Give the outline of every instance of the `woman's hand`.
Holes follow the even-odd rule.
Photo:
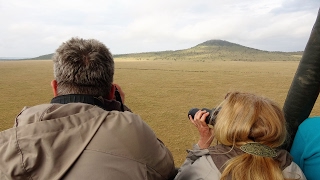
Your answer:
[[[200,110],[194,115],[194,119],[190,114],[189,117],[190,121],[196,126],[199,132],[200,136],[200,138],[197,144],[201,148],[199,149],[204,149],[208,148],[211,144],[213,140],[213,130],[207,125],[205,121],[207,116],[209,116],[209,112],[208,112]]]

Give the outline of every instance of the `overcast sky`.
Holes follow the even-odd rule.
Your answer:
[[[41,55],[53,53],[60,44],[74,36],[85,38],[94,38],[99,40],[107,46],[113,54],[118,54],[142,52],[187,49],[210,39],[220,39],[258,49],[270,51],[303,51],[307,42],[318,13],[320,5],[320,0],[243,0],[239,1],[233,0],[89,0],[0,0],[0,20],[1,24],[0,33],[0,57],[36,57]]]

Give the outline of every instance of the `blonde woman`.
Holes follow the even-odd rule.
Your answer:
[[[197,179],[212,180],[218,179],[225,180],[272,180],[295,179],[303,180],[306,179],[302,171],[292,160],[292,158],[288,152],[278,148],[284,143],[287,134],[285,118],[281,109],[275,102],[263,97],[248,93],[233,92],[227,94],[226,98],[217,109],[219,109],[213,128],[210,128],[205,121],[210,112],[199,110],[193,117],[189,116],[190,120],[199,131],[200,137],[198,143],[194,146],[193,150],[188,150],[188,154],[186,160],[179,170],[175,180],[193,180]],[[210,146],[215,137],[218,143],[214,146]]]

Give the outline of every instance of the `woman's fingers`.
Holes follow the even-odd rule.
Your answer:
[[[194,115],[194,117],[193,119],[190,115],[189,117],[191,121],[197,128],[199,132],[200,138],[198,142],[198,144],[201,149],[208,148],[210,145],[213,139],[213,135],[211,130],[209,126],[207,125],[205,121],[207,116],[209,115],[209,112],[204,111],[200,110]]]
[[[194,116],[194,118],[192,118],[189,114],[189,118],[192,123],[197,127],[203,126],[207,126],[206,121],[205,123],[206,118],[209,114],[210,113],[205,111],[199,110]]]

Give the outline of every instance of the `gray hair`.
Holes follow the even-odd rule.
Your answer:
[[[114,70],[114,61],[112,55],[104,44],[94,39],[88,39],[72,38],[64,43],[58,48],[53,56],[54,70],[54,77],[58,84],[58,95],[75,94],[85,94],[97,96],[106,96],[110,91],[113,80]]]

